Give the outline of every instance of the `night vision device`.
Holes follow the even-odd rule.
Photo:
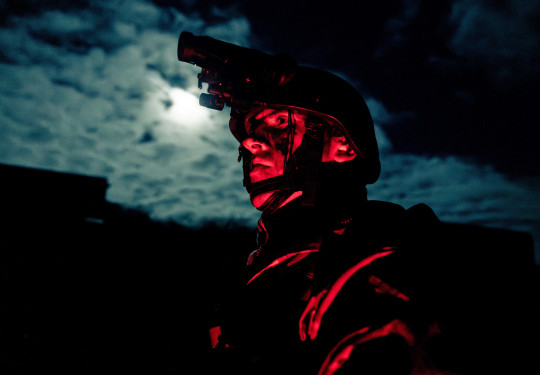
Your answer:
[[[189,32],[181,32],[178,44],[178,57],[179,61],[190,63],[203,68],[198,75],[198,85],[201,90],[203,82],[208,84],[208,94],[202,93],[199,100],[200,105],[213,109],[222,110],[225,105],[238,108],[264,105],[271,99],[275,90],[289,82],[294,75],[297,65],[293,58],[285,54],[271,55],[259,51],[217,40],[207,36],[196,36]]]

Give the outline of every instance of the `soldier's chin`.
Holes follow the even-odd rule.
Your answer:
[[[250,199],[252,204],[255,208],[260,209],[276,190],[273,191],[265,192],[260,193],[255,196],[251,196]]]

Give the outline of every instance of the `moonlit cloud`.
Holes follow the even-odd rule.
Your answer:
[[[472,0],[460,0],[454,2],[449,20],[456,28],[449,45],[457,55],[465,57],[473,64],[480,64],[489,68],[496,79],[505,82],[525,79],[530,75],[535,73],[539,70],[540,53],[538,47],[540,41],[537,22],[540,15],[540,3],[536,1],[518,0],[499,2],[480,2]]]
[[[4,163],[107,177],[109,183],[108,200],[128,206],[141,208],[157,219],[172,219],[184,224],[194,225],[204,220],[239,220],[253,224],[259,214],[249,203],[248,196],[241,184],[242,172],[237,160],[237,143],[228,131],[228,111],[219,112],[198,107],[197,68],[177,61],[176,46],[179,33],[184,30],[248,46],[251,25],[245,18],[214,8],[211,25],[197,16],[159,7],[147,1],[94,0],[88,9],[50,10],[24,16],[12,16],[0,31],[0,162]],[[368,98],[368,104],[375,120],[383,169],[380,181],[369,188],[370,198],[392,201],[408,207],[420,202],[428,203],[443,220],[472,223],[534,232],[537,248],[540,241],[540,226],[538,222],[540,182],[532,180],[525,183],[508,179],[487,165],[478,165],[459,158],[396,154],[384,131],[397,118],[408,114],[390,113],[377,98]],[[456,49],[464,38],[474,38],[479,31],[464,23],[455,38]],[[465,19],[475,16],[456,8],[454,17]]]
[[[159,8],[148,2],[96,1],[90,9],[65,11],[53,10],[26,17],[13,17],[0,34],[0,47],[5,53],[0,69],[2,102],[0,110],[2,141],[0,160],[5,163],[94,175],[105,176],[109,181],[108,200],[144,209],[155,217],[176,219],[187,224],[195,224],[204,219],[251,219],[257,214],[249,204],[241,183],[242,176],[236,161],[236,144],[227,131],[228,114],[208,110],[199,106],[195,67],[177,62],[176,45],[180,31],[187,30],[245,44],[250,25],[243,19],[225,19],[222,24],[207,25],[199,18],[181,14],[173,10]]]

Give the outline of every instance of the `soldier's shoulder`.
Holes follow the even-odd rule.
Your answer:
[[[408,208],[406,208],[401,205],[392,202],[373,200],[366,201],[364,208],[364,212],[368,217],[373,218],[381,217],[387,220],[393,218],[397,220],[413,220],[427,223],[430,222],[438,222],[440,221],[431,207],[424,203],[418,203]]]

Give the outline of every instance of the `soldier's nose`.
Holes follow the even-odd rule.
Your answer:
[[[268,146],[265,142],[259,139],[257,139],[253,137],[247,137],[242,143],[242,144],[249,152],[254,153],[265,150],[269,147]]]

